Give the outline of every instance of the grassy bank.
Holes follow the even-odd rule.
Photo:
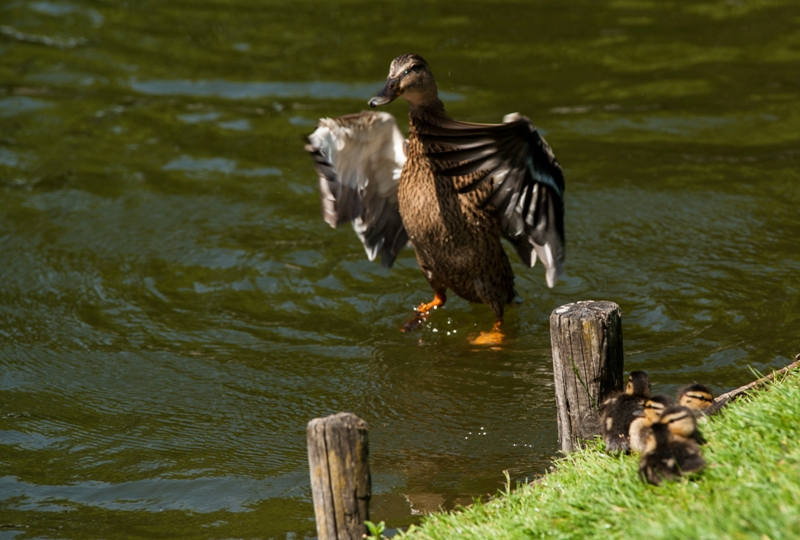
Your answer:
[[[622,538],[729,539],[750,538],[775,540],[800,538],[800,376],[800,370],[794,370],[763,390],[741,399],[700,427],[708,440],[703,453],[709,466],[698,479],[667,483],[659,487],[644,484],[637,476],[638,458],[630,456],[611,456],[604,453],[599,442],[556,463],[554,472],[534,485],[525,485],[500,494],[492,500],[450,513],[432,515],[401,537],[413,539],[507,539],[550,538],[561,539]]]

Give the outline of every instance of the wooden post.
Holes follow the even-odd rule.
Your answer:
[[[317,531],[319,540],[360,540],[367,531],[364,521],[369,519],[369,502],[371,495],[371,480],[368,462],[368,423],[351,413],[339,413],[323,418],[317,418],[310,421],[307,427],[307,444]]]
[[[623,354],[621,312],[617,304],[605,301],[583,301],[562,306],[551,312],[550,326],[556,397],[558,412],[557,416],[560,448],[564,452],[571,452],[579,447],[581,439],[587,439],[600,434],[599,407],[612,392],[622,388],[623,366]]]

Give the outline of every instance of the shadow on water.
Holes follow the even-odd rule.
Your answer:
[[[396,528],[417,521],[421,513],[466,503],[500,489],[505,469],[517,480],[543,473],[557,453],[548,316],[558,306],[579,299],[611,299],[623,307],[627,369],[647,369],[659,392],[699,379],[720,393],[750,380],[750,370],[783,366],[798,351],[800,159],[800,30],[793,2],[658,4],[647,2],[371,3],[249,2],[218,0],[203,3],[47,1],[4,3],[0,13],[0,537],[314,537],[304,427],[310,418],[348,409],[369,421],[374,492],[372,516]],[[379,87],[394,55],[411,51],[423,54],[432,66],[450,114],[463,120],[495,122],[513,110],[534,118],[566,169],[568,276],[552,290],[545,288],[541,266],[529,271],[514,263],[523,303],[509,308],[506,344],[501,350],[473,348],[466,340],[492,325],[490,310],[454,298],[418,333],[397,331],[414,306],[432,295],[408,248],[390,271],[368,261],[351,229],[329,229],[320,218],[316,175],[301,146],[319,117],[357,112]],[[388,107],[405,127],[406,105]]]

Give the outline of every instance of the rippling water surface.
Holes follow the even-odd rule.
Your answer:
[[[0,6],[0,538],[256,537],[295,538],[315,536],[305,448],[305,425],[312,418],[347,409],[369,421],[374,492],[371,516],[393,528],[414,523],[420,513],[467,503],[499,489],[506,469],[517,480],[543,473],[557,451],[548,315],[561,304],[584,299],[615,300],[623,309],[627,369],[646,369],[660,392],[697,379],[722,392],[751,380],[751,370],[783,366],[800,348],[800,16],[793,1],[603,2],[317,2],[12,0]],[[368,261],[351,229],[331,230],[320,218],[316,175],[301,146],[318,118],[359,111],[381,86],[392,57],[417,51],[432,65],[449,112],[458,119],[494,123],[513,110],[533,117],[563,164],[567,181],[567,278],[548,291],[539,265],[531,271],[514,262],[523,303],[508,310],[506,344],[499,350],[471,347],[466,340],[494,322],[489,309],[454,298],[416,334],[397,331],[414,306],[432,296],[409,248],[390,271]],[[405,127],[407,106],[400,100],[389,108]]]

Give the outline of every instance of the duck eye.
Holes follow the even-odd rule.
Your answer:
[[[407,75],[409,72],[409,70],[404,70],[404,75]]]

